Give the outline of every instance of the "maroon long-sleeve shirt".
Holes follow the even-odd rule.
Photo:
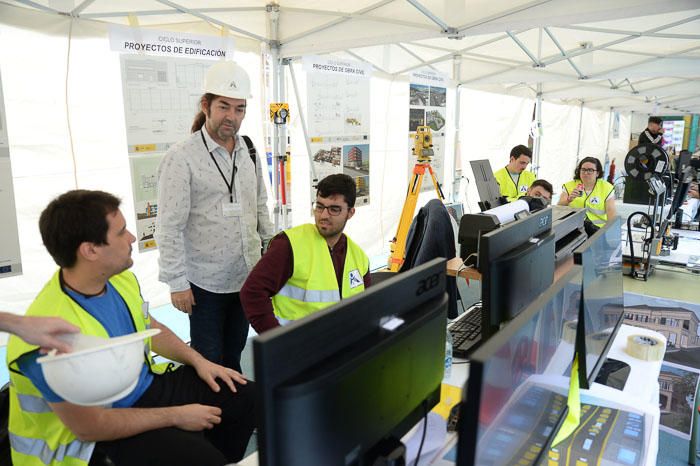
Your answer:
[[[293,272],[293,252],[288,238],[283,231],[272,239],[267,250],[248,276],[240,292],[240,299],[247,318],[253,327],[259,334],[280,325],[274,314],[271,298],[278,293],[290,278]],[[347,239],[344,233],[334,247],[329,249],[339,288],[342,297],[342,277],[347,249]],[[369,270],[363,277],[365,289],[370,286],[370,275]]]

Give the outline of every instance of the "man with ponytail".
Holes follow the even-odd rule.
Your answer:
[[[240,303],[239,291],[247,276],[260,257],[262,244],[272,237],[273,227],[270,221],[262,169],[256,161],[255,147],[247,136],[238,135],[246,113],[246,99],[251,98],[249,77],[242,67],[232,61],[220,61],[209,68],[204,79],[204,93],[200,101],[200,110],[193,123],[191,136],[168,150],[158,169],[158,213],[156,239],[160,251],[159,266],[159,279],[170,286],[172,305],[189,315],[191,346],[211,361],[240,371],[240,356],[247,340],[248,324]]]

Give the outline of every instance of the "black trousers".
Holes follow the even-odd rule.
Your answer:
[[[240,460],[244,454],[251,435],[255,427],[254,383],[249,381],[247,385],[236,385],[237,392],[233,394],[223,382],[218,381],[221,387],[220,392],[216,393],[199,377],[193,368],[186,366],[177,370],[157,376],[149,388],[133,407],[136,408],[165,407],[196,403],[220,407],[222,411],[222,422],[210,430],[199,432],[190,432],[175,428],[166,428],[149,431],[128,438],[97,443],[90,466],[99,464],[99,458],[106,456],[117,466],[219,466]]]
[[[213,293],[198,287],[191,283],[191,289],[196,303],[189,318],[191,346],[207,359],[213,362],[235,370],[241,372],[240,358],[247,341],[249,325],[240,301],[240,293]]]

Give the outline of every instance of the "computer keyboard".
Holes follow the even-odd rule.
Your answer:
[[[453,356],[467,359],[469,355],[481,341],[482,331],[481,323],[482,319],[480,305],[474,305],[452,322],[449,326],[449,330],[452,336],[453,342]]]

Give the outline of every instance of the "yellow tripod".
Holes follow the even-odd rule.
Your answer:
[[[444,195],[429,162],[433,156],[431,131],[429,126],[419,126],[416,130],[412,152],[417,158],[417,162],[414,167],[396,235],[391,242],[391,254],[388,266],[391,272],[398,272],[403,264],[407,237],[421,188],[426,169],[430,174],[431,178],[439,199],[444,200]]]

